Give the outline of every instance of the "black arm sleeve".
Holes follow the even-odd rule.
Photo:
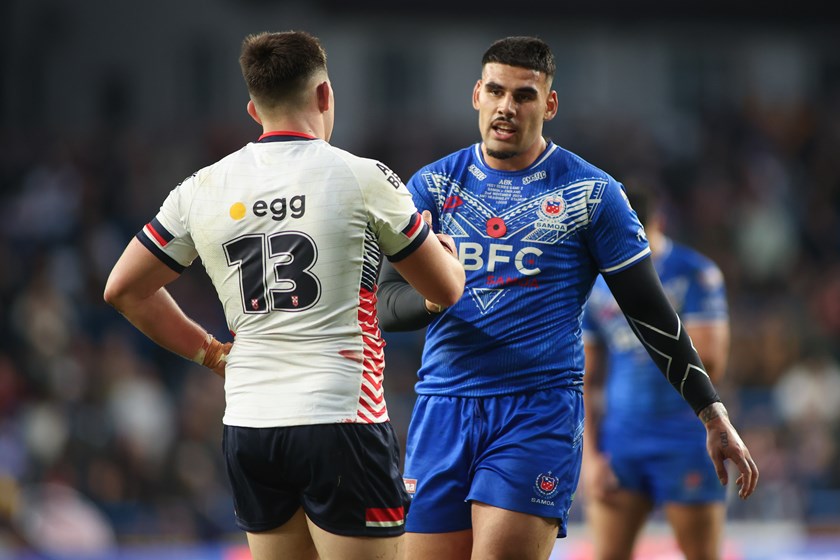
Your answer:
[[[646,258],[627,269],[612,275],[604,275],[605,280],[633,330],[659,368],[671,384],[692,407],[696,413],[720,399],[696,351],[677,314],[666,297],[657,274],[650,258]]]
[[[380,327],[385,331],[409,331],[422,329],[428,325],[436,315],[429,312],[425,306],[425,298],[419,293],[385,260],[380,273],[377,295],[377,312]]]

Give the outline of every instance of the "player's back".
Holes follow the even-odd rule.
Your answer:
[[[355,308],[352,303],[357,297],[363,265],[363,251],[368,218],[358,180],[337,150],[320,140],[296,141],[252,144],[197,174],[188,216],[190,231],[198,251],[223,303],[230,328],[239,341],[247,338],[301,340],[334,335],[355,323],[335,320],[342,312],[335,307]]]
[[[393,203],[394,184],[387,181],[390,170],[376,162],[351,155],[320,140],[277,135],[268,142],[253,143],[194,175],[175,190],[178,217],[183,223],[217,291],[235,342],[226,367],[226,424],[255,427],[340,422],[378,422],[387,419],[382,392],[382,342],[375,317],[375,282],[381,256],[380,245],[384,238],[391,254],[406,242],[398,234],[414,209],[406,192],[402,205]],[[365,389],[369,397],[367,404],[359,400]],[[378,214],[372,213],[368,203],[376,204]]]

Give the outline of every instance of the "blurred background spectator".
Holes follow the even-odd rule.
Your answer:
[[[705,3],[702,9],[642,0],[585,3],[538,2],[506,8],[504,18],[489,16],[492,3],[424,2],[422,11],[407,3],[312,1],[149,0],[130,4],[104,1],[6,0],[0,8],[0,203],[5,210],[0,233],[0,553],[27,545],[48,551],[49,539],[32,539],[32,508],[45,520],[52,506],[74,516],[91,537],[77,547],[154,542],[215,542],[238,537],[220,451],[223,390],[216,376],[152,345],[101,301],[105,277],[128,239],[154,216],[164,195],[187,175],[257,137],[259,130],[245,114],[246,94],[237,63],[240,40],[249,32],[303,28],[320,37],[331,54],[332,86],[342,95],[332,144],[385,161],[406,180],[419,166],[479,139],[470,97],[483,51],[497,37],[518,34],[540,35],[558,56],[559,116],[546,129],[553,139],[627,183],[654,182],[668,194],[668,233],[715,259],[725,273],[733,323],[733,345],[728,375],[720,390],[761,469],[760,489],[750,501],[730,504],[732,521],[790,521],[815,531],[840,530],[840,21],[813,3]],[[407,426],[423,333],[388,336],[386,382],[390,414],[400,434]],[[197,265],[170,287],[188,312],[221,338],[227,338],[221,309],[207,294],[205,274]]]

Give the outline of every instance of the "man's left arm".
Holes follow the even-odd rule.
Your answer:
[[[650,258],[648,257],[619,272],[605,275],[605,280],[633,330],[657,365],[672,385],[691,406],[702,421],[707,431],[707,448],[722,484],[727,484],[728,477],[724,463],[725,458],[732,460],[741,472],[737,482],[740,486],[739,496],[746,499],[754,491],[758,478],[758,470],[748,450],[729,420],[727,411],[722,403],[688,334],[666,296]]]
[[[686,330],[712,382],[717,383],[722,379],[726,370],[730,345],[730,329],[728,321],[723,319],[703,322],[686,321]]]
[[[104,292],[104,299],[122,314],[130,322],[153,341],[170,351],[208,367],[220,376],[224,376],[225,359],[232,345],[219,342],[202,327],[187,316],[164,287],[180,275],[160,260],[138,241],[135,236],[111,271]]]

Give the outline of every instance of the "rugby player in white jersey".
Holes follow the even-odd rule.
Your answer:
[[[386,165],[339,150],[328,143],[334,123],[334,98],[327,71],[325,51],[316,38],[302,31],[251,35],[243,41],[240,64],[249,92],[248,113],[264,128],[259,140],[188,177],[169,194],[156,217],[130,242],[108,278],[104,298],[158,345],[206,366],[225,378],[224,453],[233,491],[237,525],[245,531],[255,560],[397,558],[402,552],[405,507],[408,499],[399,469],[399,446],[383,398],[383,348],[375,308],[378,270],[383,256],[427,299],[442,306],[452,306],[462,294],[465,276],[447,235],[431,235],[403,183]],[[164,287],[193,262],[199,256],[222,304],[234,343],[216,341],[204,328],[186,316]]]

